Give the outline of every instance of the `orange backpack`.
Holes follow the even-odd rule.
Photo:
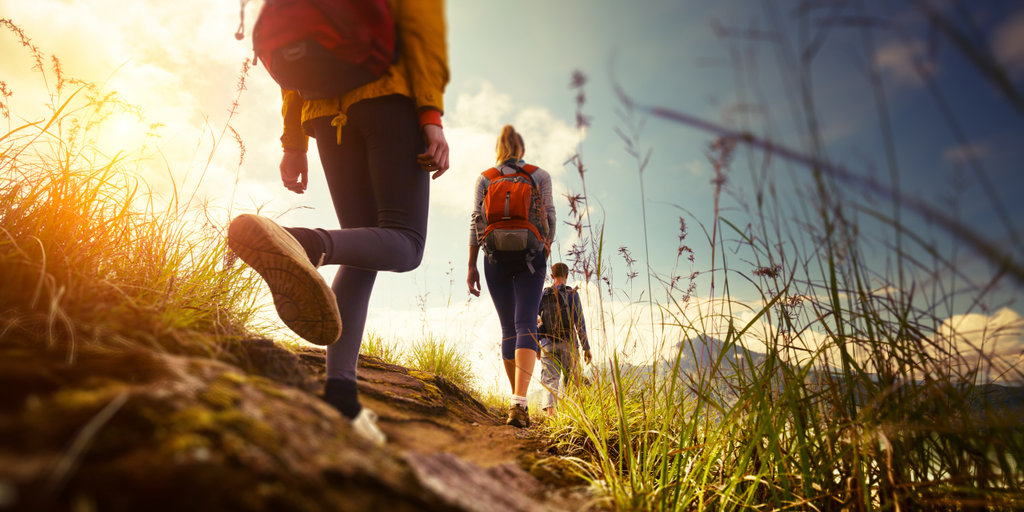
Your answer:
[[[480,238],[480,244],[493,262],[496,253],[514,254],[521,253],[529,262],[536,253],[545,249],[548,239],[546,215],[539,190],[532,176],[537,169],[536,165],[526,165],[521,168],[512,166],[517,172],[510,174],[503,174],[496,168],[490,168],[482,173],[489,181],[483,202],[485,228]]]

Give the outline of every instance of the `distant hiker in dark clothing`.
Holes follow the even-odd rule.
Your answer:
[[[378,271],[406,272],[418,267],[423,255],[427,225],[430,177],[438,178],[449,168],[449,150],[441,124],[443,91],[449,79],[443,0],[391,0],[387,3],[398,34],[397,53],[379,78],[334,97],[302,96],[297,90],[283,90],[283,156],[279,167],[284,188],[300,194],[307,188],[307,137],[314,136],[340,229],[283,228],[268,219],[249,214],[237,217],[229,227],[229,244],[236,253],[266,280],[281,319],[300,336],[316,344],[327,345],[325,400],[352,421],[355,432],[377,444],[386,442],[373,412],[361,406],[357,396],[356,369],[371,291]],[[339,265],[332,287],[328,287],[315,268],[320,265]]]
[[[578,386],[582,378],[579,363],[579,349],[582,345],[585,363],[590,364],[592,359],[581,302],[577,291],[566,285],[568,274],[568,266],[560,262],[552,265],[552,285],[544,290],[541,301],[539,313],[541,321],[538,331],[540,337],[542,370],[541,381],[546,390],[543,403],[543,410],[553,416],[561,379],[561,394],[572,386]]]
[[[467,284],[472,295],[480,296],[480,276],[476,266],[479,250],[482,246],[485,253],[484,272],[489,292],[497,311],[502,331],[501,350],[504,366],[512,388],[507,424],[517,427],[529,427],[530,421],[527,403],[527,392],[538,355],[536,312],[540,301],[551,237],[556,227],[550,176],[547,172],[522,160],[525,150],[523,139],[510,124],[503,128],[497,144],[497,166],[486,171],[476,180],[471,225]]]

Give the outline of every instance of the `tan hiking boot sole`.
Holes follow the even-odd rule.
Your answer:
[[[342,326],[335,296],[323,278],[309,261],[301,246],[289,233],[272,221],[256,215],[246,214],[236,217],[231,223],[228,230],[228,244],[233,251],[265,280],[272,294],[275,307],[282,321],[299,336],[314,344],[328,345],[337,340],[341,333]]]

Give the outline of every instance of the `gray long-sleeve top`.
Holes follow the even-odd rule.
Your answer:
[[[486,226],[483,208],[483,200],[490,182],[482,173],[477,179],[474,192],[473,209],[471,216],[469,242],[471,247],[480,245],[478,234],[482,234]],[[552,197],[552,186],[550,174],[539,166],[531,175],[539,190],[543,203],[543,207],[546,212],[549,237],[554,235],[556,224],[555,208]],[[517,170],[507,165],[499,165],[495,167],[504,175],[514,174]],[[520,167],[526,165],[525,161],[521,160],[516,164]]]

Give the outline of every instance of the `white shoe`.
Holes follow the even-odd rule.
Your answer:
[[[386,436],[377,425],[378,415],[373,411],[364,407],[356,417],[351,421],[351,425],[356,434],[372,443],[376,446],[381,447],[386,443]]]

